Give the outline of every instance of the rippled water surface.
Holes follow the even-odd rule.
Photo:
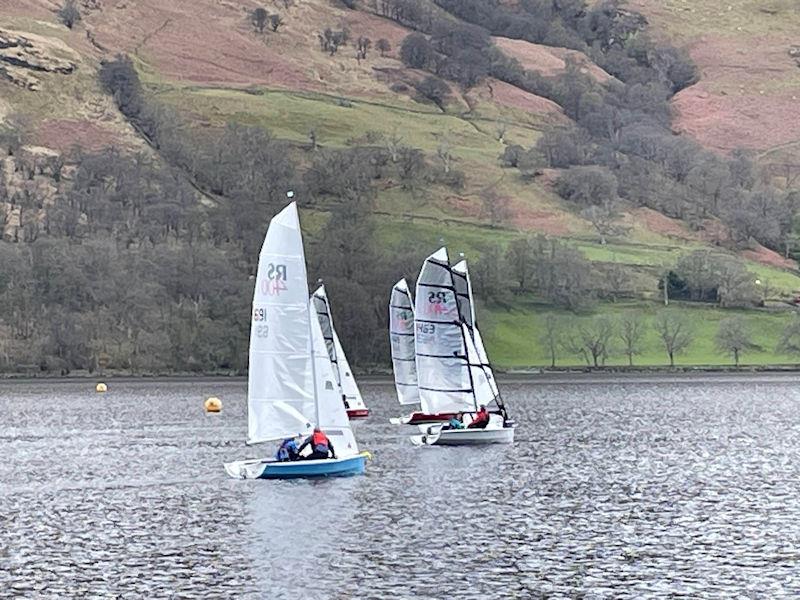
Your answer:
[[[412,448],[403,429],[387,425],[388,417],[399,413],[391,385],[367,384],[362,387],[373,417],[355,424],[359,443],[375,455],[364,477],[322,481],[241,481],[227,478],[222,462],[256,456],[257,450],[245,447],[245,384],[241,382],[111,382],[109,394],[94,394],[92,383],[0,383],[0,501],[0,597],[137,597],[342,598],[485,598],[798,597],[800,583],[800,378],[764,375],[754,378],[727,377],[558,381],[537,385],[509,382],[502,387],[519,426],[514,447],[456,448]],[[225,403],[221,415],[204,415],[201,400],[214,393]]]

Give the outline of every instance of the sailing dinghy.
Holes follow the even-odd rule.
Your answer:
[[[389,328],[394,379],[399,403],[404,406],[421,403],[418,387],[415,348],[415,329],[413,304],[406,280],[402,279],[393,286],[389,306]],[[407,415],[390,418],[390,423],[414,425],[447,421],[456,413],[431,414],[423,408]]]
[[[359,453],[338,388],[315,309],[309,296],[302,239],[296,203],[292,202],[271,220],[260,255],[251,316],[248,389],[248,444],[257,444],[310,435],[315,425],[321,427],[333,444],[337,458],[331,459],[279,462],[272,458],[244,460],[224,464],[227,473],[234,478],[287,478],[355,475],[364,473],[367,453]]]
[[[313,295],[312,299],[316,312],[338,388],[349,418],[361,418],[369,416],[369,410],[365,405],[363,398],[352,374],[349,363],[346,357],[333,323],[329,302],[324,285],[320,285]]]
[[[463,420],[467,426],[480,405],[497,404],[499,410],[491,414],[489,423],[482,429],[451,429],[444,425],[420,426],[421,434],[411,437],[415,445],[473,445],[497,443],[512,443],[514,438],[514,423],[506,419],[506,411],[498,392],[488,361],[476,346],[474,306],[466,265],[459,263],[457,272],[451,265],[446,249],[442,248],[426,259],[418,278],[415,299],[415,354],[420,402],[432,413],[464,413]]]

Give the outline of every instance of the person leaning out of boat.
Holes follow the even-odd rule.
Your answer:
[[[484,429],[488,424],[490,419],[490,415],[485,405],[481,405],[478,411],[472,421],[468,426],[468,428],[473,428]]]
[[[298,450],[298,454],[302,452],[307,446],[311,447],[312,453],[303,458],[308,460],[323,459],[331,458],[335,459],[336,455],[333,445],[328,437],[319,427],[315,427],[312,435],[305,439]]]
[[[286,438],[281,444],[276,454],[276,460],[280,462],[293,461],[299,459],[299,450],[294,438]]]

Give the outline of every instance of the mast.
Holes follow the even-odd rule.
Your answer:
[[[319,428],[320,422],[319,394],[317,387],[317,381],[312,328],[311,321],[312,318],[317,319],[315,310],[312,315],[313,300],[307,303],[308,321],[308,339],[309,357],[310,359],[315,411],[315,426]],[[291,200],[294,196],[294,191],[288,189],[286,196]]]
[[[462,342],[464,350],[464,359],[466,363],[475,410],[478,411],[478,405],[476,392],[469,361],[469,352],[467,344],[467,340],[464,334],[464,329],[462,326],[461,331]],[[459,321],[463,322],[461,315],[461,305],[459,299],[458,289],[455,282],[452,265],[451,265],[448,254],[447,267],[454,295]]]
[[[468,310],[465,318],[459,305],[459,314],[466,326],[474,345],[478,361],[477,365],[484,374],[494,397],[492,399],[498,406],[502,412],[506,412],[500,390],[493,375],[493,371],[480,334],[478,328],[474,301],[467,263],[462,252],[460,262],[453,266],[452,271],[454,276],[460,277],[463,281],[465,294],[458,293],[467,298]]]

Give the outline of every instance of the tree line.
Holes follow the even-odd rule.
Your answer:
[[[600,316],[587,323],[574,325],[570,319],[549,314],[543,320],[537,342],[547,355],[551,369],[557,367],[559,361],[568,356],[579,356],[588,367],[603,367],[609,359],[618,356],[625,357],[628,366],[634,367],[636,359],[646,351],[646,336],[654,334],[670,366],[674,368],[676,358],[690,349],[695,339],[691,321],[683,314],[677,311],[666,309],[658,313],[649,326],[641,313],[631,312],[618,318]],[[748,352],[765,350],[754,339],[752,325],[746,317],[733,316],[719,320],[714,337],[714,346],[717,351],[731,358],[738,369]],[[775,352],[787,355],[800,355],[800,319],[795,315],[785,326],[779,341],[774,348]]]

